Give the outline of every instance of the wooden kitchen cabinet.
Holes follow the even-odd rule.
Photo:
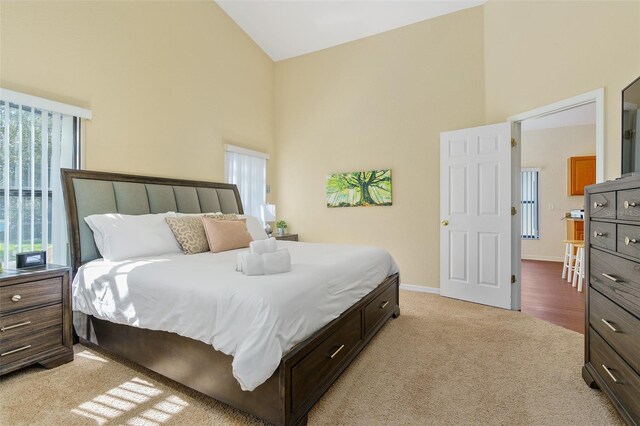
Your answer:
[[[584,220],[576,218],[566,218],[567,226],[567,235],[566,240],[584,240]]]
[[[568,195],[571,196],[580,196],[584,195],[584,187],[596,183],[596,156],[581,156],[579,157],[571,157],[567,159],[567,173]]]

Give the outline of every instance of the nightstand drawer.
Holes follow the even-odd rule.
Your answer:
[[[51,306],[32,310],[7,316],[0,318],[0,348],[3,348],[8,340],[28,335],[38,331],[53,327],[61,327],[63,309],[61,304]]]
[[[0,287],[0,307],[1,305],[0,316],[30,308],[62,302],[62,278],[57,277],[48,279],[23,283],[2,287]]]
[[[19,337],[3,340],[0,346],[0,366],[8,364],[50,349],[53,349],[62,345],[62,326],[46,329],[24,337]]]

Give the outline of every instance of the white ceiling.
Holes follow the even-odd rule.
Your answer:
[[[274,61],[278,61],[320,50],[460,10],[484,4],[487,0],[443,0],[381,1],[359,0],[343,1],[315,0],[215,0],[218,4]]]
[[[593,102],[585,105],[549,115],[540,118],[525,120],[522,124],[522,131],[540,130],[545,129],[595,124],[596,120],[596,113],[595,102]]]

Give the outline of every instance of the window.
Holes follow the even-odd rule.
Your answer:
[[[246,149],[231,145],[225,145],[225,179],[227,183],[232,183],[237,185],[239,190],[245,214],[252,215],[262,219],[262,213],[261,206],[266,203],[266,162],[270,156],[263,153]]]
[[[521,235],[522,239],[539,239],[539,198],[538,181],[539,169],[522,169],[521,184]]]
[[[0,203],[2,207],[0,217],[0,259],[5,265],[15,260],[16,253],[37,250],[46,250],[48,262],[66,265],[68,261],[68,238],[60,172],[60,168],[77,168],[79,161],[79,128],[81,118],[91,118],[91,111],[7,90],[0,88]]]

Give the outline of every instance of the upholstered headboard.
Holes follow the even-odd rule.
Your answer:
[[[135,215],[172,211],[184,213],[202,213],[206,212],[243,213],[242,203],[236,185],[230,184],[120,174],[93,171],[62,169],[62,174],[71,250],[71,261],[74,273],[82,264],[100,257],[94,241],[92,232],[84,220],[85,217],[93,214],[116,213]]]

